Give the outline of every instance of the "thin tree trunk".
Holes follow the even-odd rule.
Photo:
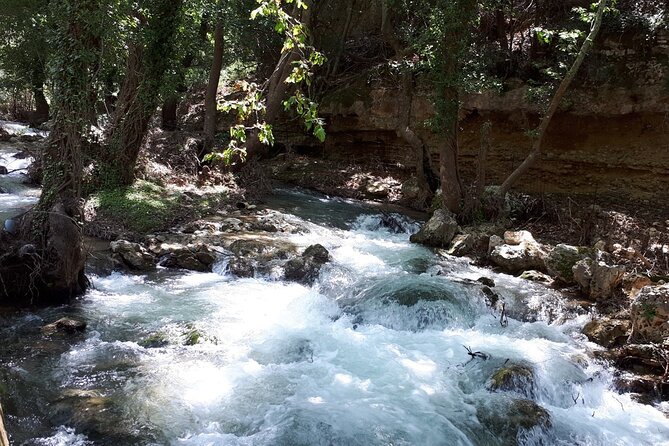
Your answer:
[[[445,136],[444,140],[440,145],[440,174],[442,193],[442,206],[446,209],[455,214],[459,214],[462,197],[462,189],[459,178],[458,159],[458,124],[457,114],[445,130]],[[457,98],[457,94],[455,90],[451,93]]]
[[[344,26],[339,43],[332,67],[329,73],[329,76],[334,76],[337,72],[340,61],[345,47],[346,39],[348,35],[350,28],[352,16],[353,8],[356,0],[349,0],[347,10],[347,14]]]
[[[2,411],[2,407],[0,404],[0,446],[10,446],[6,429],[5,429],[3,420],[4,416],[3,409]]]
[[[205,151],[209,151],[214,143],[217,124],[217,93],[223,61],[224,45],[223,23],[221,19],[218,19],[214,32],[214,50],[212,64],[209,75],[205,98],[205,115],[204,124],[205,146]]]
[[[589,34],[585,40],[575,60],[570,69],[561,82],[537,130],[538,134],[532,145],[532,150],[525,160],[510,174],[501,186],[499,192],[503,197],[516,183],[519,179],[531,169],[541,156],[543,147],[543,143],[549,126],[553,117],[558,109],[562,99],[576,75],[586,56],[592,46],[601,26],[603,14],[606,8],[606,0],[600,0],[598,8]]]

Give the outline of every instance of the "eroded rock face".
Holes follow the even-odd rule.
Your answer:
[[[329,251],[321,245],[317,244],[308,247],[300,257],[293,258],[286,263],[284,267],[285,271],[284,276],[286,280],[304,283],[310,283],[314,281],[318,275],[323,264],[327,263],[330,259]]]
[[[156,258],[138,243],[134,243],[124,240],[110,242],[110,247],[115,259],[127,267],[132,270],[147,270],[151,269],[155,266]]]
[[[459,230],[458,224],[453,215],[445,209],[437,209],[427,223],[423,225],[419,231],[410,237],[410,242],[436,247],[448,247],[455,235]]]
[[[630,309],[632,325],[632,333],[630,338],[636,341],[640,341],[660,343],[669,340],[669,284],[658,286],[647,286],[642,289],[633,301]]]
[[[621,345],[627,340],[631,326],[630,320],[613,319],[605,317],[601,317],[586,324],[582,331],[587,337],[591,341],[608,348]]]

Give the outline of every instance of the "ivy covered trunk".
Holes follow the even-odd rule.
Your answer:
[[[182,0],[154,0],[151,17],[140,16],[141,24],[137,40],[129,45],[126,73],[112,121],[107,133],[107,142],[100,154],[102,161],[97,173],[100,187],[105,188],[129,185],[134,181],[134,171],[138,155],[146,135],[150,121],[157,107],[164,75],[172,59],[174,34],[179,20]]]
[[[94,70],[91,69],[98,55],[94,44],[100,25],[95,23],[99,17],[98,2],[94,0],[63,0],[52,7],[56,25],[53,42],[54,84],[53,106],[54,110],[54,123],[43,157],[43,191],[37,206],[23,217],[21,228],[13,239],[3,241],[3,248],[7,249],[0,258],[0,275],[3,279],[0,303],[18,305],[49,304],[65,302],[85,290],[87,283],[84,273],[85,253],[83,249],[81,195],[83,168],[82,158],[87,146],[93,104],[90,93],[92,89]]]

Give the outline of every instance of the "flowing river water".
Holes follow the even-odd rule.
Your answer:
[[[659,409],[637,403],[612,389],[612,370],[591,358],[592,345],[579,333],[588,316],[562,317],[569,312],[560,295],[541,285],[474,267],[461,259],[444,256],[408,242],[416,223],[398,216],[405,231],[393,233],[381,225],[378,211],[366,205],[285,189],[270,199],[267,206],[309,230],[281,236],[303,248],[317,242],[329,249],[332,258],[312,286],[284,282],[272,276],[238,279],[226,274],[224,258],[210,274],[163,269],[143,276],[119,273],[92,277],[93,289],[69,306],[0,315],[0,399],[5,410],[7,428],[16,445],[484,445],[669,445],[669,421]],[[509,362],[527,364],[536,372],[531,389],[493,392],[489,389],[492,373]],[[550,414],[550,423],[517,433],[511,428],[518,419],[513,402],[529,396]],[[495,280],[495,291],[508,302],[511,317],[506,327],[486,305],[480,285],[474,281],[483,275]],[[39,328],[65,315],[80,318],[88,322],[86,333],[72,337],[44,336]],[[0,205],[16,208],[23,200],[10,192]],[[198,343],[183,343],[184,331],[198,332]],[[471,357],[465,347],[484,353],[487,358]],[[145,342],[158,332],[163,336],[155,345]]]

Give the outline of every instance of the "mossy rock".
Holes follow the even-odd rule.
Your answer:
[[[574,265],[581,260],[594,257],[594,251],[592,248],[580,246],[580,247],[563,244],[558,244],[549,254],[546,260],[546,266],[549,273],[557,279],[564,283],[569,284],[575,283],[573,269]]]
[[[169,344],[169,341],[164,333],[159,332],[150,335],[139,342],[139,345],[145,348],[156,348],[163,347]]]
[[[535,393],[535,373],[531,366],[523,364],[511,364],[502,367],[495,372],[492,376],[488,388],[492,391],[509,391],[518,393],[527,397],[533,397]]]

